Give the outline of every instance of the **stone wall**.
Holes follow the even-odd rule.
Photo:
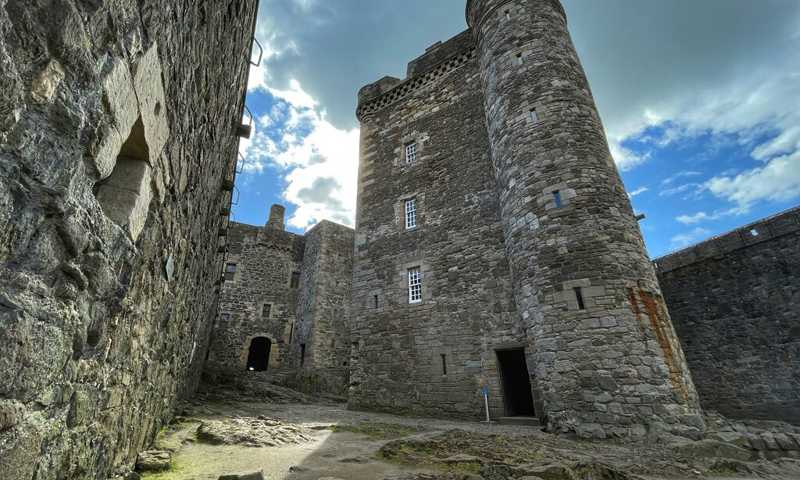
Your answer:
[[[348,381],[349,339],[349,302],[351,285],[353,229],[323,220],[303,236],[284,231],[284,207],[273,204],[266,227],[257,227],[232,222],[229,230],[226,263],[230,270],[224,281],[210,352],[204,368],[206,378],[210,383],[241,382],[266,380],[285,384],[307,392],[344,393]],[[266,371],[249,371],[247,365],[252,340],[261,337],[269,339],[268,365]]]
[[[352,258],[354,235],[353,229],[327,221],[323,221],[305,234],[306,242],[303,262],[300,298],[298,304],[297,324],[293,343],[295,366],[299,368],[298,388],[304,391],[325,392],[346,395],[349,373],[350,341],[350,303],[352,280]]]
[[[524,345],[524,335],[515,310],[487,138],[478,68],[470,35],[463,34],[432,49],[408,67],[415,74],[375,101],[364,95],[360,98],[361,150],[353,282],[352,361],[350,407],[474,418],[485,416],[480,387],[489,383],[492,414],[503,416],[503,402],[494,349]],[[423,276],[423,302],[409,304],[407,269],[420,266]],[[418,227],[406,230],[404,220],[404,199],[416,198]],[[407,165],[404,147],[412,141],[417,144],[417,160]],[[365,94],[379,89],[367,87]]]
[[[257,5],[255,1],[131,0],[81,2],[69,0],[0,1],[0,353],[0,477],[10,479],[105,479],[116,469],[130,464],[171,416],[176,399],[193,391],[198,381],[216,305],[215,283],[222,267],[216,238],[224,220],[219,207],[231,201],[222,184],[232,177],[238,142],[236,127],[240,123]]]
[[[751,418],[783,420],[800,425],[800,207],[791,210],[656,260],[660,283],[699,392],[703,406],[734,418]]]
[[[234,269],[224,281],[209,355],[204,370],[211,376],[230,377],[245,371],[252,339],[265,336],[270,342],[268,373],[280,371],[289,352],[293,329],[295,324],[299,286],[292,286],[292,273],[301,271],[305,241],[303,236],[285,231],[281,228],[263,228],[231,222],[228,232],[228,254],[226,258],[226,268]]]

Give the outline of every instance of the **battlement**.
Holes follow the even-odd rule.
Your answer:
[[[710,258],[721,257],[730,252],[756,244],[765,242],[784,235],[800,230],[800,206],[791,209],[747,225],[721,235],[713,237],[703,242],[669,254],[654,260],[658,272],[663,274]]]
[[[387,76],[376,82],[365,86],[360,89],[358,95],[358,105],[356,114],[359,120],[399,101],[421,88],[430,84],[442,76],[463,65],[474,57],[475,47],[470,30],[466,30],[444,42],[440,42],[428,48],[424,54],[408,63],[407,70],[407,77],[403,80]]]

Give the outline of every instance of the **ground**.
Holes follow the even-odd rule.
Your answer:
[[[536,427],[402,417],[385,414],[348,411],[343,404],[328,400],[316,400],[284,390],[271,390],[255,397],[236,394],[204,394],[184,405],[173,423],[163,431],[153,448],[173,453],[169,470],[158,473],[143,473],[142,480],[217,480],[221,475],[262,470],[266,479],[309,480],[495,480],[511,478],[551,480],[716,479],[800,479],[800,461],[793,458],[794,452],[780,451],[769,455],[731,443],[708,439],[697,441],[668,436],[637,441],[613,441],[591,442],[543,432]]]

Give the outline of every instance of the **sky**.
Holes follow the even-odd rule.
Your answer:
[[[563,0],[575,46],[581,58],[606,129],[608,141],[636,212],[647,215],[641,225],[650,256],[655,258],[800,204],[800,2],[795,0]],[[407,63],[437,41],[447,39],[465,29],[464,0],[261,0],[256,36],[263,47],[262,65],[250,71],[247,104],[253,115],[254,135],[240,144],[245,170],[237,177],[238,203],[233,210],[234,221],[263,226],[271,204],[280,203],[287,207],[287,228],[300,234],[323,219],[354,226],[359,127],[355,114],[357,89],[388,74],[403,79]]]

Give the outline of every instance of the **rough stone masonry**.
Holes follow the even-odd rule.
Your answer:
[[[234,171],[257,5],[255,0],[147,0],[85,1],[63,0],[1,1],[0,12],[0,474],[4,479],[105,479],[118,467],[131,464],[170,417],[177,399],[193,391],[199,378],[216,309],[216,282],[223,266],[217,238],[225,223]]]
[[[688,434],[704,429],[698,398],[628,198],[609,151],[589,86],[569,36],[564,10],[557,0],[471,0],[467,2],[468,31],[432,48],[409,64],[406,80],[387,77],[360,90],[357,114],[362,128],[353,288],[351,407],[481,418],[485,386],[493,415],[536,415],[554,431],[574,431],[586,437],[644,435],[648,429],[661,428]]]
[[[659,279],[677,331],[693,373],[703,406],[717,411],[731,418],[752,418],[785,421],[800,425],[800,208],[795,208],[656,260]]]
[[[353,229],[323,220],[304,235],[284,231],[284,206],[272,205],[266,226],[258,227],[232,222],[228,235],[228,251],[218,317],[213,328],[212,341],[204,369],[207,380],[212,383],[223,383],[231,379],[245,381],[261,378],[290,385],[302,391],[347,394],[350,347],[348,331],[352,262]]]

